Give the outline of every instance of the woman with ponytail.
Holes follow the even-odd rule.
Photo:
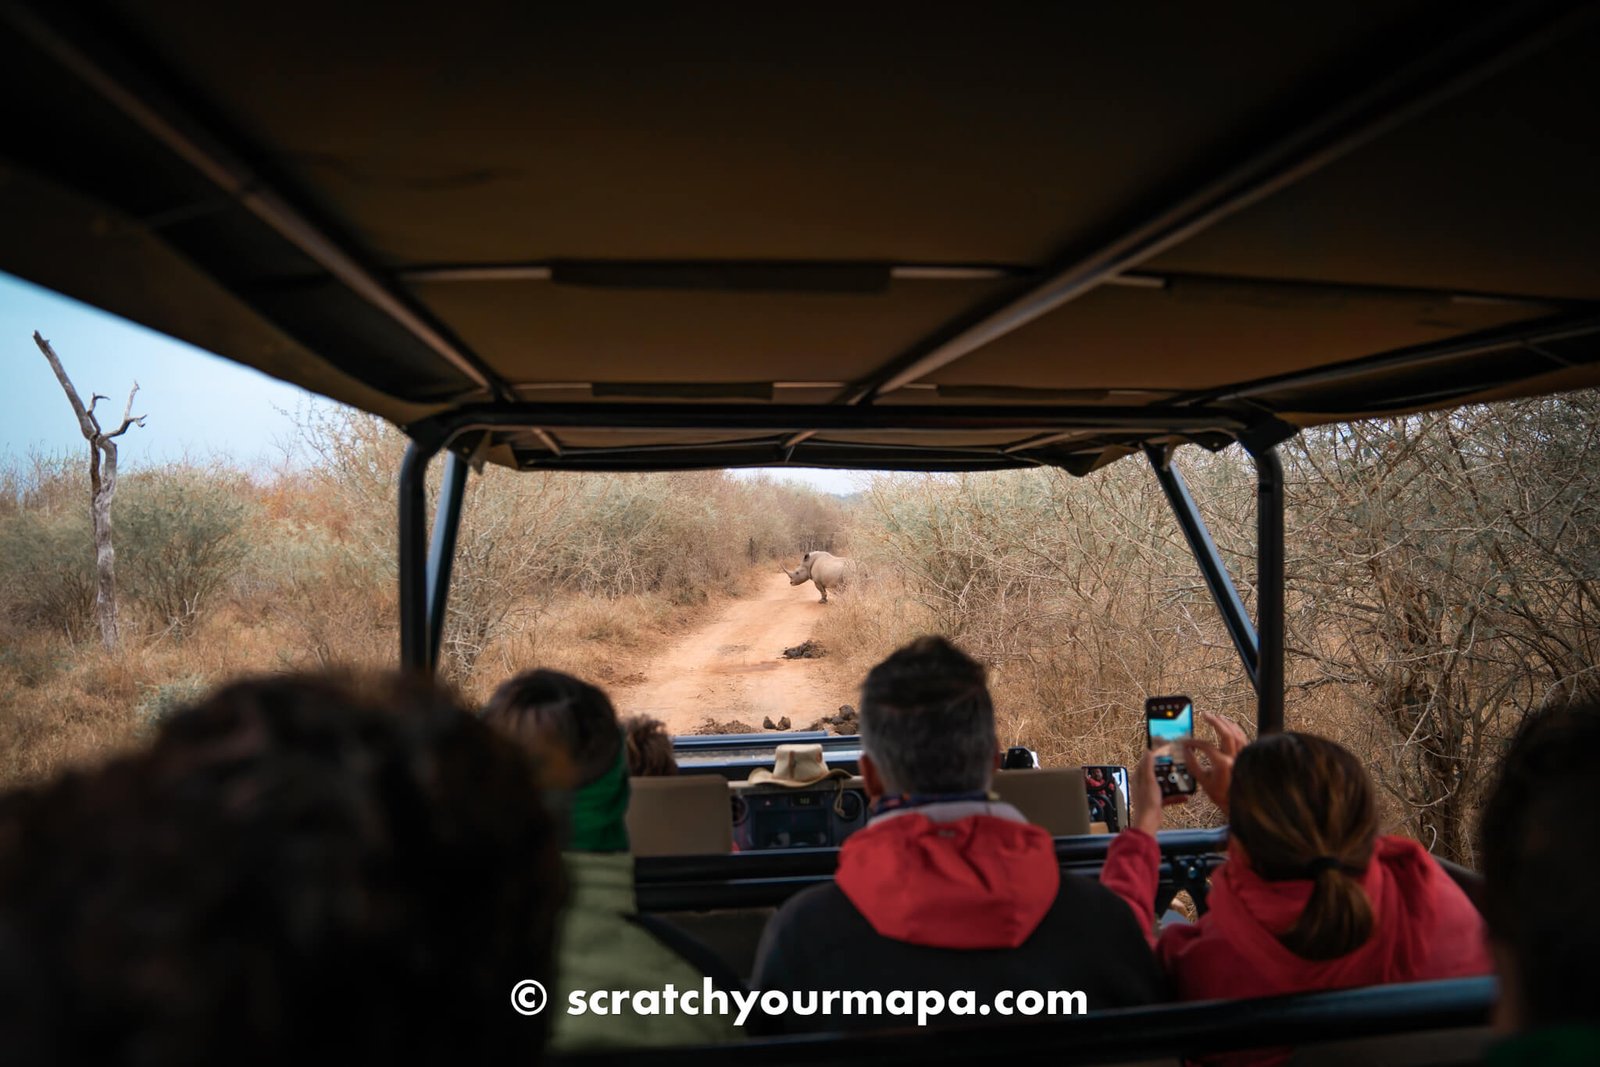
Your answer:
[[[1205,714],[1219,742],[1196,739],[1187,745],[1186,762],[1203,790],[1229,818],[1230,842],[1227,861],[1212,873],[1207,911],[1197,923],[1165,925],[1157,936],[1153,921],[1161,856],[1155,835],[1161,824],[1163,800],[1148,750],[1132,776],[1134,810],[1130,826],[1111,844],[1101,881],[1133,907],[1181,999],[1243,998],[1485,974],[1491,971],[1482,918],[1464,893],[1422,847],[1408,838],[1380,835],[1375,787],[1358,759],[1344,747],[1318,736],[1292,732],[1269,735],[1249,744],[1236,724]],[[1227,1064],[1277,1064],[1287,1059],[1289,1049],[1270,1049],[1219,1058]]]

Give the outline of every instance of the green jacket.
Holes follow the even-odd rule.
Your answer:
[[[552,998],[553,1022],[551,1049],[555,1051],[710,1043],[738,1040],[745,1036],[730,1015],[667,1013],[663,996],[654,1013],[639,1014],[629,1002],[621,1014],[569,1014],[571,993],[581,991],[587,1001],[594,992],[624,990],[663,994],[669,982],[680,992],[702,989],[706,976],[631,918],[637,914],[633,857],[627,853],[568,853],[563,853],[569,881],[568,903],[561,919],[558,959],[557,995]]]

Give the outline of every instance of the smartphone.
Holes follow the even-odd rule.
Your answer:
[[[1191,795],[1196,792],[1197,783],[1183,761],[1183,750],[1175,743],[1192,738],[1194,730],[1194,712],[1192,700],[1186,696],[1149,697],[1146,702],[1147,745],[1154,753],[1155,774],[1163,796]]]

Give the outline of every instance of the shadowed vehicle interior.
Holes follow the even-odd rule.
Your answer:
[[[0,268],[397,423],[411,439],[400,485],[401,663],[426,670],[436,665],[465,482],[485,462],[526,470],[627,470],[796,465],[879,470],[980,471],[1046,465],[1081,475],[1138,454],[1154,469],[1257,695],[1260,730],[1283,727],[1283,485],[1274,447],[1305,427],[1600,385],[1600,125],[1600,23],[1594,3],[1388,3],[745,7],[532,5],[475,14],[472,5],[383,11],[286,0],[203,6],[150,2],[7,2],[0,9],[5,140],[0,175]],[[1109,1063],[1294,1042],[1344,1062],[1461,1062],[1440,1031],[1475,1041],[1496,992],[1486,979],[1288,997],[1119,1011],[1013,1030],[767,1040],[732,1048],[627,1054],[628,1063],[923,1063],[1035,1054],[1060,1063]],[[641,906],[684,917],[758,914],[833,872],[838,843],[727,851],[722,826],[637,863]],[[1248,599],[1235,586],[1172,460],[1179,448],[1238,445],[1256,461],[1259,551]],[[679,745],[679,759],[721,780],[647,787],[733,819],[726,784],[772,762],[761,746]],[[1223,830],[1163,832],[1163,893],[1203,889],[1226,838]],[[1096,871],[1109,839],[1084,832],[1082,774],[1072,767],[1073,810],[1053,827],[1063,870]],[[425,476],[442,453],[444,474],[431,527]],[[1383,1053],[1326,1043],[1387,1038]]]

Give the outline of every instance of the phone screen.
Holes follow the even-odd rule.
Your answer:
[[[1170,756],[1172,742],[1190,739],[1193,735],[1193,721],[1194,715],[1192,703],[1186,698],[1153,698],[1147,705],[1147,720],[1149,744],[1152,748],[1166,749]]]
[[[1147,734],[1148,744],[1154,753],[1157,779],[1164,795],[1193,794],[1196,790],[1196,784],[1183,761],[1183,752],[1174,743],[1192,738],[1194,727],[1194,712],[1192,700],[1184,696],[1150,698],[1146,703]]]

